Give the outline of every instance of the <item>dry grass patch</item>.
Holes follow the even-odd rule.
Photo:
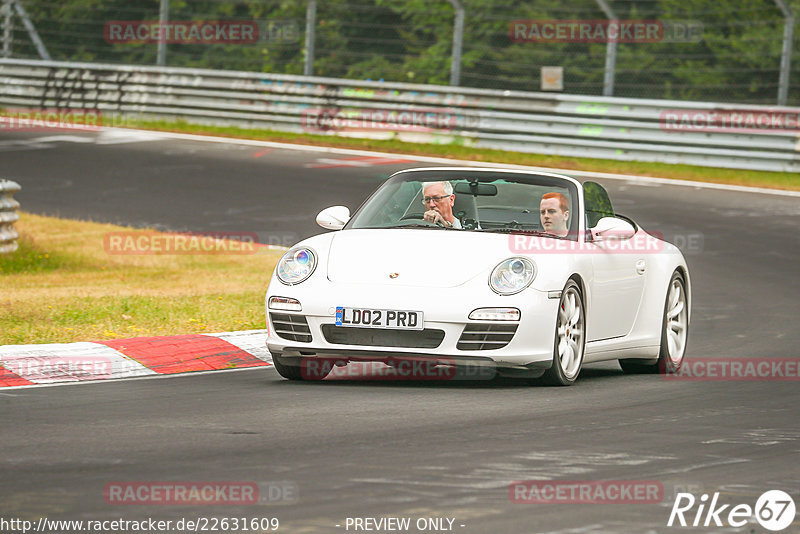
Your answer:
[[[162,236],[166,234],[150,230],[140,231],[114,225],[46,217],[23,213],[15,226],[20,232],[20,249],[14,253],[0,256],[0,344],[88,341],[146,335],[166,335],[264,328],[263,297],[272,271],[281,252],[260,247],[249,249],[249,253],[222,253],[200,254],[184,248],[183,253],[117,254],[107,252],[106,235],[119,232],[137,232]],[[238,248],[223,246],[226,251]]]

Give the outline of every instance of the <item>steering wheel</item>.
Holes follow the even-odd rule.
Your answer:
[[[400,218],[400,220],[408,220],[413,219],[419,221],[422,225],[427,226],[445,227],[442,224],[438,223],[431,222],[424,219],[424,213],[410,213]]]

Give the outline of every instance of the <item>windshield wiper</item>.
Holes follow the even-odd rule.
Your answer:
[[[410,228],[431,229],[443,229],[443,227],[427,225],[428,224],[414,223],[405,223],[407,224],[398,225],[383,227],[382,228],[392,229],[399,228]]]
[[[505,227],[503,228],[484,229],[478,230],[483,232],[502,233],[519,233],[527,235],[560,239],[565,239],[565,236],[561,236],[554,234],[538,230],[518,228],[511,228]]]

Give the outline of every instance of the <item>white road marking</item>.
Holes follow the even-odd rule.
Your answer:
[[[159,140],[164,137],[157,132],[151,132],[135,130],[126,131],[122,130],[101,130],[97,136],[82,136],[65,134],[44,136],[27,139],[11,140],[0,141],[0,151],[29,150],[34,150],[52,148],[57,143],[75,143],[105,145],[142,142]]]
[[[191,377],[200,375],[221,373],[251,371],[275,369],[271,366],[257,366],[253,367],[222,369],[203,371],[195,371],[183,373],[165,374],[154,373],[156,374],[127,378],[122,378],[111,380],[78,381],[40,384],[3,387],[0,391],[5,392],[12,390],[20,390],[33,388],[40,389],[38,388],[69,386],[78,385],[104,384],[140,380],[163,379]]]
[[[4,152],[28,150],[35,150],[39,149],[50,148],[52,145],[42,143],[19,140],[12,140],[10,141],[0,141],[0,152]]]
[[[86,143],[94,143],[96,138],[90,137],[79,136],[71,135],[65,135],[55,135],[40,137],[30,140],[36,143],[48,143],[63,142]]]
[[[105,145],[151,141],[163,139],[163,135],[159,132],[153,131],[110,129],[101,130],[95,144]]]
[[[322,158],[318,158],[315,163],[309,163],[304,165],[307,167],[317,167],[321,165],[328,166],[326,165],[341,166],[366,167],[374,165],[366,160],[348,160],[344,159]]]
[[[85,137],[69,135],[55,135],[53,136],[47,136],[28,139],[12,140],[0,141],[0,150],[5,149],[4,151],[21,150],[31,150],[52,148],[54,143],[63,142],[88,143],[94,143],[95,139],[90,137]]]

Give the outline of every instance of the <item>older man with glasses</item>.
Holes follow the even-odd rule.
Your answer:
[[[423,185],[423,201],[426,210],[423,216],[424,220],[444,226],[460,229],[462,228],[460,221],[454,215],[452,210],[455,202],[455,197],[452,184],[448,181],[442,181],[440,182],[425,182]]]

